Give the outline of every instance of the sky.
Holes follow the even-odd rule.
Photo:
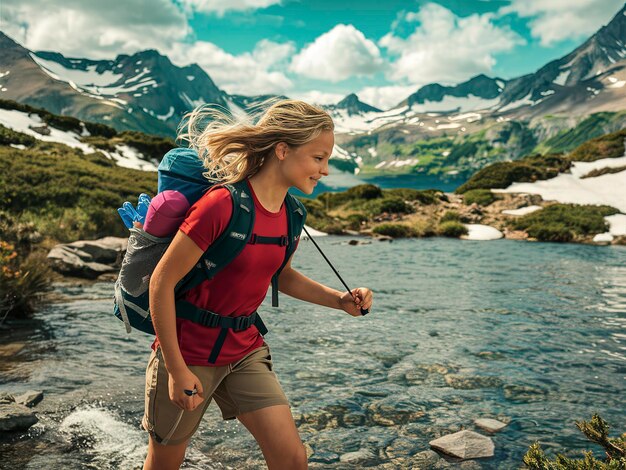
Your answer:
[[[533,72],[550,61],[567,54],[612,19],[624,4],[623,0],[394,0],[133,0],[65,0],[53,6],[49,0],[0,0],[0,29],[28,49],[57,51],[68,57],[107,59],[148,49],[156,49],[178,66],[198,63],[220,88],[231,94],[279,94],[322,104],[336,103],[350,93],[356,93],[362,101],[382,109],[391,108],[424,85],[435,82],[447,85],[457,84],[479,74],[508,79]]]

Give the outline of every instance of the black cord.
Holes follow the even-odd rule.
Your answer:
[[[328,264],[337,276],[341,282],[350,294],[352,293],[351,290],[345,282],[339,273],[335,268],[330,261],[323,252],[319,246],[307,230],[305,226],[303,226],[303,229],[309,238],[313,243]],[[361,315],[365,315],[369,313],[368,309],[361,308]]]

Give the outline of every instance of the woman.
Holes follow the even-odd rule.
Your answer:
[[[288,401],[273,370],[269,348],[255,325],[240,331],[229,330],[215,362],[208,365],[207,360],[220,328],[209,328],[174,316],[174,287],[194,266],[208,247],[225,229],[233,210],[229,190],[219,187],[207,193],[192,207],[150,280],[150,300],[152,319],[157,335],[146,373],[146,404],[143,427],[150,432],[148,454],[143,469],[177,469],[183,461],[186,448],[212,397],[220,408],[224,419],[238,419],[257,440],[270,469],[307,469],[307,456],[291,414]],[[210,174],[232,183],[246,180],[255,206],[254,234],[264,237],[282,237],[288,232],[284,201],[290,186],[310,195],[318,181],[328,174],[328,162],[334,146],[333,121],[325,111],[300,101],[284,100],[275,103],[265,111],[256,125],[234,122],[218,111],[208,110],[212,121],[204,130],[198,131],[199,123],[206,122],[206,112],[196,110],[190,115],[181,137],[197,150]],[[272,276],[284,261],[285,245],[248,244],[238,257],[215,276],[185,294],[184,300],[198,307],[227,316],[246,316],[254,312],[264,299]],[[366,288],[355,289],[351,292],[340,292],[313,281],[292,268],[290,258],[278,278],[280,292],[305,301],[342,310],[353,316],[361,316],[360,308],[369,309],[372,304],[372,292]]]

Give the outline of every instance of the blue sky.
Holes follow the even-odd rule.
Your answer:
[[[623,0],[361,0],[357,2],[341,0],[296,1],[288,0],[111,0],[104,2],[69,0],[51,10],[46,0],[2,0],[0,28],[26,47],[35,50],[55,50],[72,57],[106,58],[154,47],[178,65],[196,62],[227,92],[245,94],[276,93],[323,103],[336,102],[348,93],[356,92],[362,100],[382,108],[390,107],[427,83],[455,84],[482,73],[507,79],[532,72],[546,63],[569,52],[611,19],[623,5]]]

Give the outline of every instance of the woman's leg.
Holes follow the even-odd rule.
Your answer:
[[[288,405],[276,405],[249,412],[243,413],[237,416],[238,420],[251,432],[261,448],[269,470],[304,470],[308,468],[306,450],[302,443]]]
[[[182,464],[189,440],[175,445],[164,445],[158,444],[150,435],[149,440],[148,453],[142,470],[178,470]]]

